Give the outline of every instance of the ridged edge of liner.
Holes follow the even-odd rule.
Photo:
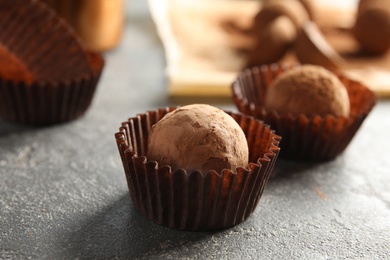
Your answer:
[[[269,126],[254,118],[236,113],[227,112],[239,123],[248,139],[250,155],[250,162],[247,170],[239,166],[235,172],[226,169],[219,173],[213,170],[205,173],[199,171],[187,172],[182,169],[173,172],[169,166],[159,166],[157,162],[147,160],[146,154],[148,135],[150,128],[167,113],[177,108],[170,107],[163,109],[159,109],[142,114],[123,122],[119,132],[115,134],[117,145],[124,169],[131,198],[136,209],[148,219],[158,224],[172,228],[184,230],[196,231],[217,230],[227,228],[243,222],[256,208],[270,175],[280,150],[278,146],[280,139]],[[262,146],[265,142],[269,145],[266,148]]]
[[[340,116],[341,117],[328,116],[322,117],[318,115],[310,118],[304,115],[294,116],[290,114],[280,114],[274,111],[267,111],[263,106],[266,93],[270,83],[281,73],[297,65],[288,66],[283,64],[272,64],[253,67],[240,73],[232,84],[231,88],[233,101],[240,112],[244,114],[253,116],[263,121],[271,126],[283,139],[280,144],[281,150],[280,156],[286,158],[297,160],[324,161],[333,159],[343,152],[353,138],[365,119],[377,102],[377,98],[375,94],[365,86],[340,74],[336,74],[347,88],[351,104],[351,113],[348,118]]]

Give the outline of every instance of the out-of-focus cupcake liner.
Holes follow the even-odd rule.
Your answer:
[[[284,158],[299,160],[324,161],[333,159],[344,151],[365,119],[376,103],[377,98],[373,92],[360,83],[349,79],[341,75],[337,75],[347,89],[351,105],[351,111],[349,117],[320,116],[308,117],[304,115],[294,116],[290,114],[280,114],[274,111],[267,111],[264,107],[264,102],[269,85],[280,73],[292,67],[279,64],[273,64],[271,65],[262,65],[248,69],[240,73],[237,78],[232,84],[233,100],[239,111],[244,114],[253,116],[258,119],[262,120],[269,125],[283,138],[280,144],[281,150],[280,156]]]
[[[52,124],[64,122],[77,118],[85,112],[90,104],[104,65],[104,60],[100,54],[90,52],[85,49],[79,39],[69,26],[54,12],[39,1],[29,0],[18,0],[12,1],[0,0],[0,23],[3,27],[0,31],[0,44],[6,48],[10,54],[16,56],[28,69],[33,76],[32,82],[25,82],[19,79],[0,78],[0,118],[12,122],[39,125]]]
[[[7,47],[11,53],[14,53],[19,59],[23,61],[35,76],[37,80],[54,81],[77,78],[83,75],[88,75],[93,72],[89,63],[87,55],[79,39],[68,24],[53,11],[40,1],[28,0],[0,0],[0,22],[2,26],[2,30],[0,30],[0,43]]]
[[[115,134],[117,144],[125,172],[131,198],[136,209],[148,219],[158,224],[172,228],[184,230],[197,231],[215,230],[227,228],[243,222],[255,209],[267,183],[280,149],[278,145],[280,139],[269,126],[260,121],[248,116],[228,112],[240,125],[246,135],[249,147],[249,164],[247,169],[239,167],[235,172],[226,169],[221,172],[211,171],[206,173],[198,171],[188,172],[182,169],[172,171],[170,166],[160,165],[155,161],[147,161],[147,145],[149,132],[152,126],[156,123],[167,113],[176,108],[166,108],[148,112],[123,122],[119,132]]]

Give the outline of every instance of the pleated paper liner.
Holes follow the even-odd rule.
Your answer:
[[[246,135],[249,147],[249,153],[250,162],[247,169],[239,167],[235,172],[230,170],[202,172],[198,171],[188,172],[182,169],[173,172],[169,165],[160,165],[155,161],[147,161],[147,146],[149,131],[153,125],[157,122],[166,114],[176,108],[167,108],[147,112],[123,122],[119,132],[115,134],[118,148],[122,161],[131,198],[135,208],[148,219],[158,224],[171,228],[194,231],[218,230],[233,226],[246,220],[255,209],[266,185],[279,152],[278,144],[281,139],[269,127],[260,121],[245,115],[227,112],[238,122]]]
[[[61,123],[77,118],[85,112],[90,105],[99,78],[104,65],[104,61],[101,55],[86,50],[75,33],[58,15],[39,1],[29,0],[18,0],[12,1],[0,0],[0,47],[1,57],[9,62],[11,66],[1,66],[0,71],[0,118],[12,122],[39,125]]]
[[[40,1],[28,0],[0,0],[0,22],[1,26],[0,35],[0,43],[5,46],[8,50],[19,58],[30,70],[37,80],[55,81],[80,77],[80,75],[88,75],[93,72],[88,61],[88,57],[79,39],[69,25],[53,11]]]
[[[360,83],[341,75],[337,75],[347,89],[351,104],[349,117],[320,116],[308,117],[304,115],[294,116],[290,114],[279,114],[274,111],[267,111],[264,107],[264,103],[268,88],[271,82],[281,73],[292,67],[279,64],[274,64],[270,65],[262,65],[248,69],[240,73],[232,85],[232,92],[233,100],[239,111],[245,114],[253,116],[269,125],[279,135],[283,137],[280,144],[281,150],[280,157],[296,160],[325,161],[333,159],[339,155],[344,151],[367,116],[375,105],[377,100],[376,94]]]

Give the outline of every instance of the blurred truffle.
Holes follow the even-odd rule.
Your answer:
[[[236,121],[222,110],[209,105],[199,104],[194,104],[181,107],[167,114],[157,123],[152,128],[149,136],[147,157],[148,155],[148,160],[154,160],[158,162],[160,166],[165,165],[170,165],[173,171],[177,169],[182,168],[188,171],[198,170],[205,172],[212,170],[220,172],[224,169],[234,170],[238,167],[247,167],[249,154],[248,150],[248,146],[245,135]]]
[[[303,23],[309,20],[309,16],[305,8],[301,2],[297,0],[269,0],[264,3],[262,8],[255,18],[255,29],[259,31],[263,30],[271,22],[278,17],[282,15],[286,16],[290,19],[297,29],[301,27]]]
[[[371,0],[373,1],[363,1],[359,2],[358,15],[357,15],[355,24],[352,30],[353,34],[364,50],[370,53],[377,54],[382,54],[388,51],[390,47],[390,1]]]
[[[248,60],[248,65],[249,67],[262,64],[267,64],[276,62],[282,58],[285,54],[288,49],[293,43],[296,37],[296,31],[294,25],[288,17],[284,16],[280,16],[274,20],[263,30],[258,32],[257,40],[257,44],[253,50],[249,55]]]
[[[318,115],[322,116],[331,115],[348,117],[350,110],[350,104],[347,90],[338,77],[331,72],[320,66],[310,65],[303,66],[294,68],[282,74],[271,83],[265,101],[265,107],[269,110],[274,110],[280,113],[290,113],[296,116],[303,114],[307,116],[313,116]]]
[[[266,65],[255,67],[242,71],[232,85],[233,100],[240,112],[247,115],[253,116],[271,126],[282,137],[281,144],[281,157],[296,160],[325,161],[333,159],[344,151],[376,103],[376,94],[359,82],[350,79],[339,73],[333,73],[321,67],[306,64],[302,70],[299,65],[293,66],[283,63],[278,64]],[[318,111],[322,108],[329,106],[328,102],[335,103],[325,98],[333,99],[344,95],[345,89],[349,98],[343,98],[340,106],[349,112],[349,116],[334,116],[328,111]],[[267,109],[265,105],[267,97],[272,104],[282,106],[281,114],[272,109]],[[299,116],[291,113],[294,106],[301,109]],[[332,85],[336,85],[338,89],[332,98],[328,92],[332,92]],[[274,84],[279,84],[279,90],[273,89]],[[322,113],[326,116],[312,115],[315,113]],[[270,91],[274,92],[273,97],[267,95]],[[278,103],[280,98],[285,104]],[[320,102],[314,99],[320,97]],[[337,107],[333,110],[343,110]],[[339,81],[332,78],[336,76]],[[289,105],[290,101],[296,103]],[[283,77],[285,82],[281,82]]]

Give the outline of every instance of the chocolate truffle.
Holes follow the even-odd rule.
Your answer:
[[[359,42],[363,49],[370,53],[377,54],[382,54],[386,52],[390,49],[390,1],[381,1],[377,0],[375,1],[364,1],[360,2],[358,13],[352,32],[358,42]]]
[[[310,65],[304,65],[284,72],[271,83],[265,99],[265,108],[269,110],[274,110],[280,113],[290,113],[295,116],[303,114],[309,117],[317,115],[323,116],[332,115],[336,117],[341,116],[348,117],[350,110],[350,105],[348,93],[345,87],[335,74],[328,70],[320,66]]]
[[[151,128],[149,136],[147,156],[148,160],[157,161],[159,166],[168,165],[174,170],[182,168],[188,171],[199,170],[203,172],[207,172],[213,170],[220,172],[224,169],[236,170],[237,167],[247,167],[249,154],[247,141],[242,129],[234,119],[222,110],[209,105],[201,104],[194,104],[181,107],[167,114]]]
[[[309,16],[305,8],[301,2],[297,0],[269,0],[264,3],[262,8],[255,18],[254,26],[256,31],[260,31],[267,27],[269,23],[278,17],[282,15],[286,16],[290,19],[297,29],[299,29],[305,21],[309,20]]]
[[[257,40],[257,44],[253,50],[249,55],[248,60],[248,67],[250,67],[261,64],[266,64],[273,63],[278,61],[284,56],[288,49],[293,43],[296,37],[296,31],[294,25],[288,17],[284,16],[280,16],[275,19],[263,30],[258,32]]]
[[[368,8],[375,6],[379,7],[384,5],[389,0],[360,0],[358,4],[357,13],[355,14],[359,15],[365,10]]]

